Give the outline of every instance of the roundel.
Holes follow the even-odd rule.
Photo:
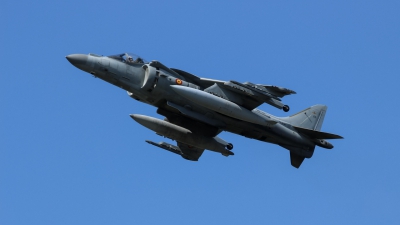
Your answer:
[[[176,79],[176,84],[181,85],[182,84],[182,80],[178,79]]]

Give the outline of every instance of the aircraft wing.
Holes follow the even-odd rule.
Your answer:
[[[282,109],[285,111],[289,111],[289,107],[281,102],[280,98],[292,94],[297,93],[287,88],[269,85],[261,85],[255,84],[248,82],[242,83],[235,81],[230,81],[226,82],[216,82],[211,86],[205,89],[205,91],[235,103],[247,109],[251,110],[255,108],[264,103],[269,104],[277,108]]]
[[[235,81],[224,81],[199,77],[190,73],[186,72],[182,70],[171,68],[170,70],[177,74],[186,81],[194,84],[198,86],[203,90],[210,93],[226,99],[235,103],[247,109],[251,110],[255,108],[264,103],[266,103],[283,110],[288,112],[289,107],[281,102],[281,98],[287,95],[296,94],[296,92],[287,88],[270,85],[255,84],[248,82],[242,83]]]
[[[292,94],[296,94],[296,92],[292,90],[285,88],[271,85],[267,85],[257,84],[257,86],[259,86],[264,87],[267,91],[275,96],[280,97],[280,98],[285,96],[288,95]]]
[[[181,76],[185,78],[184,80],[191,83],[195,84],[203,89],[205,89],[215,84],[216,83],[222,83],[222,85],[225,81],[218,80],[205,78],[201,78],[197,76],[187,72],[179,69],[171,68],[171,70],[175,72]]]

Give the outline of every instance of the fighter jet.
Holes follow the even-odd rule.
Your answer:
[[[298,169],[305,158],[311,158],[316,146],[332,150],[333,145],[325,139],[341,139],[341,136],[320,131],[327,109],[326,105],[315,105],[287,117],[277,117],[258,109],[259,105],[266,103],[287,112],[289,107],[281,102],[281,97],[296,93],[292,90],[277,86],[257,84],[248,82],[226,81],[202,78],[182,70],[170,68],[155,60],[150,62],[136,55],[129,53],[122,53],[114,55],[106,56],[94,54],[73,54],[66,56],[67,60],[76,67],[118,87],[126,90],[129,96],[138,101],[157,107],[157,113],[165,117],[164,120],[143,115],[131,114],[131,118],[140,124],[160,135],[176,141],[177,145],[161,142],[145,141],[148,143],[179,155],[187,160],[198,161],[205,149],[227,156],[233,155],[233,144],[218,137],[219,132],[226,131],[261,141],[276,144],[288,150],[290,154],[291,165]]]

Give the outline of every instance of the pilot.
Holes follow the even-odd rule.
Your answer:
[[[134,63],[143,63],[143,61],[139,56],[135,61]]]
[[[130,56],[128,56],[128,61],[129,63],[133,63],[133,58]]]

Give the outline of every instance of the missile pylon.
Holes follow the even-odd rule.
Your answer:
[[[213,151],[218,152],[226,156],[229,155],[233,155],[235,154],[227,149],[232,149],[232,144],[229,143],[217,137],[209,137],[193,133],[189,130],[185,128],[176,125],[163,120],[143,115],[135,114],[131,114],[130,117],[140,124],[151,130],[155,131],[156,133],[182,143],[202,149],[207,149]]]

